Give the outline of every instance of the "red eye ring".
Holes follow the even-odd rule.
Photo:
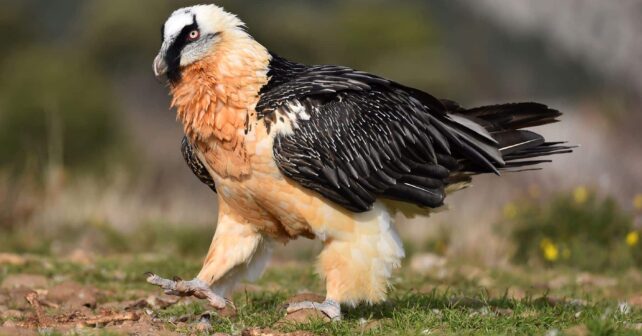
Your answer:
[[[197,30],[194,30],[190,31],[187,37],[187,38],[189,41],[193,41],[197,40],[200,36],[200,32]]]

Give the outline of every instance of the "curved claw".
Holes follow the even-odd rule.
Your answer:
[[[292,313],[300,310],[307,309],[312,309],[320,311],[333,321],[337,321],[341,320],[341,310],[340,305],[338,302],[331,300],[326,300],[321,303],[309,301],[305,301],[296,303],[289,304],[286,308],[287,314]]]
[[[200,299],[206,299],[210,305],[218,309],[224,309],[228,300],[223,298],[211,290],[207,284],[199,279],[194,279],[189,281],[180,280],[172,280],[163,278],[151,272],[144,273],[147,277],[146,281],[151,284],[161,287],[166,294],[178,296],[193,296]]]

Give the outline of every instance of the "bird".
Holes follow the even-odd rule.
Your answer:
[[[428,214],[443,207],[446,195],[468,187],[474,175],[528,170],[550,161],[541,157],[572,152],[573,148],[564,142],[551,142],[527,128],[559,121],[560,112],[543,104],[532,102],[503,104],[466,108],[451,100],[439,99],[428,93],[370,73],[336,65],[305,65],[282,57],[270,51],[249,34],[245,22],[215,4],[182,8],[173,12],[161,27],[162,44],[153,64],[154,74],[166,83],[171,96],[171,104],[184,131],[181,147],[186,162],[197,177],[217,194],[218,218],[215,232],[200,272],[191,280],[165,278],[153,273],[147,273],[147,281],[162,288],[168,294],[198,297],[221,309],[232,302],[226,298],[239,281],[257,279],[266,267],[275,246],[300,238],[319,240],[323,244],[315,269],[325,282],[325,301],[319,302],[305,301],[287,306],[288,313],[306,309],[318,310],[334,321],[341,319],[341,306],[379,303],[386,299],[391,276],[406,254],[393,220],[399,211],[409,216]]]

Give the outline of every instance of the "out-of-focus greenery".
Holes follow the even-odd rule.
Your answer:
[[[0,57],[0,73],[4,74],[0,88],[0,170],[10,167],[22,170],[26,166],[37,170],[51,164],[69,168],[103,167],[123,159],[123,149],[132,146],[130,135],[145,129],[146,125],[129,125],[122,96],[140,90],[143,84],[155,88],[157,96],[139,96],[141,107],[151,109],[165,94],[162,85],[154,85],[150,65],[160,45],[160,26],[174,9],[200,2],[171,0],[61,0],[0,1],[0,44],[4,47]],[[237,14],[245,21],[251,34],[273,51],[290,58],[307,63],[330,63],[343,64],[380,74],[445,97],[474,99],[478,97],[492,98],[493,93],[513,86],[511,76],[494,76],[499,63],[542,77],[550,74],[542,68],[568,68],[545,54],[523,61],[520,52],[513,55],[493,46],[507,35],[491,30],[497,41],[488,40],[489,44],[476,43],[492,28],[470,19],[473,15],[452,2],[443,0],[424,2],[416,0],[403,2],[369,1],[276,1],[222,0],[215,3]],[[590,81],[563,82],[560,71],[555,71],[556,83],[564,83],[569,87]],[[519,87],[539,88],[538,81],[522,80]],[[532,53],[534,43],[512,47]],[[523,65],[535,59],[538,69],[527,69]],[[491,82],[478,76],[493,76]]]
[[[171,224],[159,221],[147,222],[136,227],[129,232],[123,232],[115,229],[108,223],[101,221],[95,221],[81,227],[75,226],[58,227],[54,230],[35,229],[31,227],[19,228],[3,233],[0,237],[0,252],[10,252],[40,254],[47,255],[52,253],[64,255],[78,249],[104,254],[142,253],[150,251],[165,255],[176,255],[194,257],[200,257],[209,246],[213,232],[212,228],[181,224]]]
[[[511,235],[517,248],[514,257],[517,263],[532,262],[550,265],[563,265],[584,270],[595,271],[610,269],[620,269],[633,266],[642,267],[642,244],[634,237],[639,237],[639,233],[633,224],[633,215],[622,210],[612,197],[601,197],[586,187],[579,187],[571,193],[560,194],[545,202],[531,201],[516,204],[512,203],[505,207],[505,217],[516,226]]]
[[[0,84],[0,108],[3,112],[0,116],[0,165],[20,164],[30,160],[39,167],[51,162],[62,164],[68,167],[84,166],[100,161],[109,151],[115,149],[122,135],[120,121],[115,113],[115,102],[109,84],[100,73],[75,55],[44,48],[33,48],[14,53],[3,64],[3,80]]]

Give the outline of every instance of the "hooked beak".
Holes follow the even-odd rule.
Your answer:
[[[167,73],[168,69],[168,67],[161,52],[156,57],[154,61],[153,66],[154,73],[157,79],[161,79]]]

